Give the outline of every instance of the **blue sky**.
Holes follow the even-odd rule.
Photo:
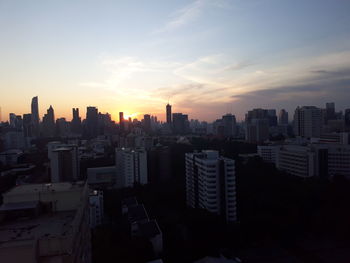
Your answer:
[[[299,105],[311,105],[322,106],[329,101],[334,101],[339,110],[350,106],[350,0],[244,0],[149,1],[32,1],[0,0],[0,103],[4,120],[10,111],[19,114],[30,112],[30,98],[38,94],[41,114],[52,104],[58,117],[63,116],[71,119],[71,107],[80,107],[83,114],[87,105],[95,105],[103,112],[110,112],[116,120],[118,111],[125,111],[126,115],[149,113],[164,117],[165,104],[170,100],[175,112],[187,112],[191,117],[210,121],[230,111],[242,119],[245,112],[254,107],[260,107],[293,110]]]

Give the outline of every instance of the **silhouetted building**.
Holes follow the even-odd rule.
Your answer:
[[[185,134],[189,132],[189,126],[188,115],[187,115],[180,113],[173,113],[172,117],[173,131],[176,134]]]
[[[73,117],[71,121],[71,132],[75,134],[81,134],[82,129],[81,128],[81,117],[79,115],[79,108],[74,108],[72,109]]]
[[[125,132],[125,125],[124,114],[123,112],[119,112],[119,120],[120,132],[123,132],[121,133]]]
[[[70,128],[69,124],[66,120],[65,118],[60,118],[56,120],[56,134],[59,136],[64,137],[68,137],[70,133]]]
[[[333,120],[336,119],[335,107],[335,103],[333,102],[329,102],[331,103],[326,103],[326,122],[327,124],[329,120]]]
[[[222,116],[222,124],[224,129],[223,134],[224,132],[224,136],[229,137],[233,137],[237,135],[237,132],[236,119],[235,115],[229,114],[225,114],[227,115]]]
[[[44,115],[42,123],[42,132],[45,137],[51,137],[55,136],[55,123],[54,110],[50,104],[50,108],[48,109],[46,114]]]
[[[172,120],[172,108],[170,104],[168,103],[166,106],[166,122],[169,124],[171,124]]]
[[[38,102],[38,98],[37,96],[32,98],[31,107],[31,117],[33,133],[34,136],[39,136],[40,132],[40,126],[39,109]]]
[[[285,109],[281,109],[279,113],[279,118],[278,123],[279,121],[279,125],[287,125],[289,124],[289,120],[288,113]]]
[[[344,116],[345,126],[349,128],[350,126],[350,109],[345,109],[344,114]]]
[[[95,107],[90,107],[87,107],[86,118],[85,125],[86,123],[86,136],[89,138],[95,138],[98,134],[98,109]]]
[[[294,132],[296,136],[299,136],[307,138],[315,137],[319,137],[321,133],[322,125],[322,110],[316,107],[312,106],[305,106],[301,107],[297,107],[294,114]]]
[[[144,130],[146,133],[150,133],[151,131],[151,116],[149,114],[145,114],[144,117],[143,122],[143,126]]]
[[[193,208],[203,208],[210,212],[223,216],[227,222],[233,222],[237,221],[236,194],[235,161],[231,159],[220,157],[218,151],[204,151],[197,153],[186,153],[186,205]]]
[[[31,137],[33,136],[33,132],[32,115],[30,114],[24,114],[23,117],[23,131],[24,137]]]

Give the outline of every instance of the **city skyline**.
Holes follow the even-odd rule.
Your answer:
[[[2,119],[6,120],[11,112],[21,114],[30,112],[29,100],[35,95],[39,95],[39,112],[41,117],[52,104],[56,116],[71,119],[71,109],[78,107],[83,117],[87,106],[94,105],[102,112],[109,112],[114,120],[118,120],[118,113],[123,110],[124,116],[150,114],[159,116],[159,120],[165,120],[164,107],[170,99],[174,111],[188,114],[190,118],[211,121],[227,113],[234,113],[239,121],[250,108],[268,108],[285,109],[291,113],[297,106],[308,105],[323,106],[326,102],[335,101],[338,110],[343,110],[349,98],[348,92],[350,81],[350,18],[347,13],[350,3],[345,1],[282,1],[271,0],[261,1],[197,0],[189,2],[185,1],[167,2],[162,1],[132,2],[110,1],[97,2],[69,1],[52,2],[38,1],[29,4],[23,1],[0,1],[0,28],[3,33],[0,37],[1,47],[0,76]]]

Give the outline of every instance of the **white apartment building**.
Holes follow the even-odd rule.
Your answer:
[[[202,208],[208,211],[225,217],[228,223],[237,221],[236,196],[235,169],[235,164],[234,160],[222,157],[220,157],[218,151],[204,151],[196,153],[186,153],[186,201],[188,206],[194,208]]]
[[[129,148],[116,148],[116,161],[117,183],[117,188],[129,187],[133,187],[135,183],[143,185],[148,183],[147,158],[147,151],[143,148],[137,148],[133,149]]]
[[[307,177],[311,177],[315,175],[315,161],[316,157],[315,153],[310,148],[306,146],[292,145],[286,145],[279,148],[277,152],[277,158],[276,167],[281,170],[293,175],[306,178]]]
[[[89,197],[90,217],[90,226],[91,228],[95,228],[97,226],[102,224],[104,213],[103,191],[95,190],[94,190],[90,192]]]
[[[258,145],[257,148],[258,155],[266,162],[276,164],[277,158],[277,153],[279,146],[273,145]]]
[[[52,262],[75,262],[80,263],[91,262],[91,245],[89,223],[88,186],[83,182],[77,182],[75,183],[38,184],[23,185],[15,187],[3,194],[3,204],[0,208],[0,258],[2,263],[25,262],[31,263]]]

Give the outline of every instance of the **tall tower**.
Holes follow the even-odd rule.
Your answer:
[[[166,106],[166,121],[168,124],[172,123],[172,114],[171,105],[168,103]]]
[[[86,127],[87,137],[92,138],[96,137],[98,134],[98,109],[95,107],[89,106],[88,108],[87,106],[86,119]]]
[[[119,117],[120,131],[122,132],[126,131],[125,130],[124,115],[123,112],[119,112]]]
[[[39,116],[38,99],[38,97],[36,96],[32,98],[31,107],[31,119],[33,127],[33,131],[35,136],[38,136],[40,131],[39,122],[40,121]]]

